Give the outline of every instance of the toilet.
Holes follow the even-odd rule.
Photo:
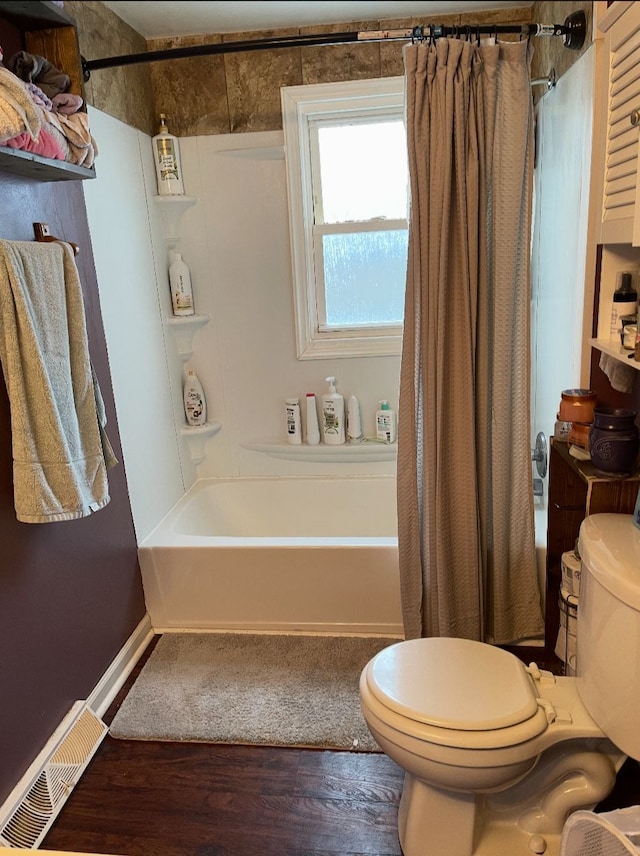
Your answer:
[[[579,539],[582,573],[577,625],[577,676],[560,678],[495,646],[460,638],[438,637],[401,641],[382,650],[363,669],[360,680],[361,709],[368,728],[383,752],[406,772],[398,814],[398,834],[404,856],[558,856],[563,825],[572,811],[593,808],[612,791],[617,773],[627,756],[640,760],[640,533],[629,514],[593,514],[582,522]]]

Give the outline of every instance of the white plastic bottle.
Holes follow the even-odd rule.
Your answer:
[[[320,442],[320,434],[316,401],[316,397],[314,393],[306,393],[306,441],[308,445],[318,445]]]
[[[345,443],[345,408],[344,399],[342,395],[336,391],[335,381],[335,377],[327,377],[326,381],[329,385],[329,391],[322,396],[322,434],[324,443],[330,445],[339,445]]]
[[[152,138],[152,143],[156,174],[158,195],[184,195],[184,187],[182,175],[182,170],[178,138],[168,132],[165,114],[160,114],[158,134]]]
[[[352,394],[348,399],[347,410],[347,434],[350,443],[358,443],[362,438],[362,433],[360,407],[359,402],[356,396]]]
[[[379,409],[376,413],[376,435],[378,439],[388,443],[395,443],[397,435],[397,416],[395,411],[391,410],[388,400],[381,400],[379,403]]]
[[[174,253],[172,261],[169,268],[169,279],[173,314],[177,316],[194,315],[194,308],[190,270],[182,258],[181,253]]]
[[[207,409],[205,396],[203,388],[194,370],[189,370],[184,385],[184,404],[185,414],[188,425],[195,427],[204,425],[206,422]]]
[[[293,445],[300,445],[302,441],[301,414],[299,398],[287,398],[285,401],[286,423],[287,438],[289,443]]]

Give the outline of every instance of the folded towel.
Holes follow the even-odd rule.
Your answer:
[[[12,138],[26,131],[33,140],[37,139],[41,124],[41,109],[37,107],[30,94],[26,85],[13,74],[5,68],[0,66],[0,140]]]
[[[90,363],[81,284],[70,245],[59,242],[44,243],[0,241],[0,359],[9,397],[11,415],[15,509],[18,520],[28,523],[40,523],[81,518],[106,506],[109,501],[107,470],[117,462],[104,432],[104,411],[98,385]]]
[[[618,359],[602,352],[599,363],[600,369],[606,374],[613,389],[623,393],[632,393],[636,375],[635,369],[632,367],[623,363]]]

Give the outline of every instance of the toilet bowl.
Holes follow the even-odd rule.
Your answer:
[[[404,856],[506,856],[558,852],[562,827],[572,810],[591,809],[613,789],[616,773],[627,755],[640,759],[640,734],[635,726],[640,705],[640,567],[640,534],[629,515],[599,514],[587,518],[581,526],[580,547],[583,568],[577,624],[577,677],[558,677],[499,648],[471,640],[443,637],[408,640],[385,648],[368,663],[360,677],[360,694],[363,717],[381,749],[406,772],[398,816],[398,833]]]

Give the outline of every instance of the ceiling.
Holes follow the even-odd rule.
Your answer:
[[[211,2],[207,0],[155,2],[144,0],[106,0],[104,4],[146,39],[207,33],[228,33],[275,29],[297,26],[308,26],[396,18],[423,18],[425,23],[438,23],[437,16],[507,8],[528,7],[533,6],[533,1],[499,2],[495,0],[464,0],[460,2],[441,2],[437,0],[386,0],[382,3],[375,0],[317,0],[266,0],[262,2]]]

